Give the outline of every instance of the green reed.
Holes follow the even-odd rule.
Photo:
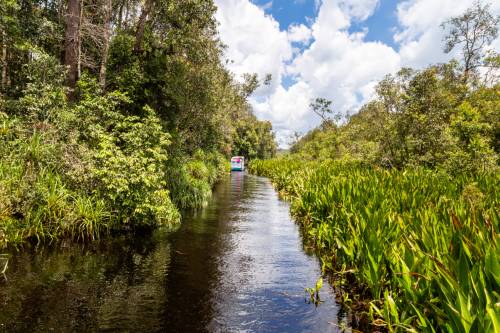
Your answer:
[[[354,281],[359,293],[363,293],[364,306],[373,323],[384,327],[389,331],[462,332],[499,332],[500,297],[499,293],[500,277],[499,250],[497,244],[499,233],[499,175],[491,174],[451,176],[443,172],[419,169],[401,171],[379,169],[363,165],[334,162],[306,162],[289,159],[279,159],[264,161],[253,161],[250,166],[251,172],[271,178],[276,188],[290,199],[292,213],[303,226],[307,236],[321,252],[324,268],[349,277],[345,281]]]

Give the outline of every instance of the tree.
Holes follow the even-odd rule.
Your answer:
[[[336,122],[338,122],[342,119],[342,115],[339,113],[334,113],[331,107],[332,101],[328,100],[324,98],[317,98],[310,103],[310,107],[315,114],[319,116],[322,120],[321,127],[326,130],[330,129],[334,129],[336,126]]]
[[[332,101],[328,100],[324,98],[316,98],[315,100],[310,103],[310,107],[315,114],[319,116],[322,120],[324,122],[328,121],[331,118],[327,115],[333,114],[333,110],[331,109]]]
[[[2,29],[1,34],[2,43],[1,60],[2,65],[1,78],[1,90],[5,90],[7,86],[7,78],[8,80],[7,73],[8,68],[7,55],[7,34]]]
[[[244,156],[249,159],[257,158],[262,159],[272,158],[276,155],[277,147],[275,137],[272,128],[272,124],[268,121],[260,121],[253,114],[249,105],[243,110],[243,115],[237,120],[235,131],[232,154]]]
[[[487,85],[492,86],[500,82],[500,54],[493,52],[490,53],[492,54],[488,54],[484,60],[484,66],[486,69],[483,80],[484,84]]]
[[[483,5],[478,1],[462,15],[452,18],[442,24],[442,29],[450,29],[448,34],[444,39],[445,44],[444,51],[447,53],[451,52],[456,46],[462,45],[462,53],[464,69],[464,74],[463,79],[465,83],[468,83],[470,75],[474,73],[483,64],[483,60],[487,53],[487,47],[498,37],[498,26],[500,21],[500,17],[493,15],[490,11],[490,4]]]
[[[112,5],[112,0],[104,0],[104,9],[103,32],[103,43],[101,57],[101,61],[99,73],[99,82],[102,88],[105,88],[106,80],[106,73],[110,39],[111,27]]]
[[[79,65],[78,67],[79,59],[80,29],[81,8],[82,6],[81,0],[69,0],[66,12],[65,22],[66,26],[65,30],[64,47],[64,64],[68,67],[67,78],[67,84],[69,88],[69,94],[68,96],[70,100],[74,100],[74,91],[78,77]]]
[[[300,144],[304,136],[304,134],[298,131],[295,131],[287,137],[288,142],[286,142],[290,147],[290,149],[289,149],[291,153],[296,153],[301,149],[303,145]],[[314,131],[313,129],[312,131],[308,132],[305,136],[309,135],[310,133]]]
[[[9,58],[9,45],[12,45],[12,37],[13,31],[17,30],[18,23],[14,14],[18,8],[18,4],[14,1],[10,0],[2,0],[0,3],[0,45],[1,49],[0,54],[1,74],[0,88],[4,92],[9,84]]]
[[[266,74],[263,84],[266,86],[269,86],[271,84],[272,80],[272,74],[268,73],[269,74]]]
[[[147,20],[153,6],[153,0],[146,0],[146,1],[142,9],[142,11],[138,21],[135,40],[134,47],[134,51],[137,53],[141,52],[142,48],[142,41],[144,37],[145,29]]]
[[[241,95],[245,98],[249,97],[259,86],[259,82],[258,77],[256,73],[251,74],[247,73],[246,72],[243,76],[244,81],[240,86]]]

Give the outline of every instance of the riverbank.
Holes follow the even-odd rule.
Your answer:
[[[69,238],[80,241],[94,240],[113,231],[129,231],[142,228],[171,227],[180,222],[180,210],[206,206],[216,180],[230,172],[227,158],[217,151],[206,151],[199,149],[189,156],[171,148],[171,135],[161,127],[161,121],[153,110],[147,109],[142,117],[124,115],[118,108],[119,103],[127,103],[127,97],[116,92],[104,96],[90,92],[79,104],[70,107],[64,100],[60,101],[63,107],[56,103],[43,111],[50,113],[50,121],[40,122],[28,117],[0,113],[0,235],[0,249],[10,246],[19,246],[27,242],[37,243]],[[87,82],[93,87],[98,90],[94,82]],[[99,104],[103,109],[95,108]]]
[[[262,160],[250,163],[250,171],[255,174],[269,177],[278,191],[291,201],[291,212],[303,228],[305,233],[321,254],[324,270],[332,272],[337,283],[356,286],[354,294],[344,294],[344,303],[365,311],[373,325],[379,325],[390,331],[415,330],[433,332],[438,329],[460,332],[476,331],[491,332],[498,330],[499,251],[497,243],[499,227],[498,204],[499,176],[494,174],[462,175],[452,177],[446,173],[422,169],[390,171],[357,163],[348,164],[337,162],[307,162],[295,159]]]

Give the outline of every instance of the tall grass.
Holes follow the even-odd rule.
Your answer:
[[[344,164],[336,162],[308,162],[282,159],[265,161],[253,161],[250,165],[251,172],[271,178],[277,189],[286,194],[292,202],[292,213],[304,227],[305,232],[322,254],[323,266],[345,277],[344,281],[353,281],[365,300],[365,307],[373,323],[384,326],[388,331],[463,332],[500,332],[499,317],[500,253],[497,243],[499,235],[499,189],[500,178],[498,174],[462,175],[453,177],[445,173],[421,169],[403,171],[378,169],[357,164]]]
[[[18,245],[29,239],[35,239],[39,241],[56,239],[64,236],[79,239],[94,239],[110,228],[110,220],[109,208],[103,201],[86,194],[73,191],[66,187],[59,174],[48,168],[44,167],[36,169],[20,161],[0,161],[0,248],[9,244]]]

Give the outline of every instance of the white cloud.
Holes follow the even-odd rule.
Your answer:
[[[216,17],[220,24],[219,30],[222,41],[228,46],[225,55],[231,62],[227,67],[238,76],[247,73],[256,73],[262,79],[268,74],[272,74],[273,79],[270,86],[263,86],[258,89],[256,95],[266,95],[274,92],[281,83],[281,79],[284,72],[284,63],[292,57],[292,48],[288,40],[287,33],[279,30],[279,23],[270,16],[265,14],[263,10],[248,0],[215,0],[218,7]]]
[[[294,24],[289,26],[288,31],[288,38],[290,42],[294,42],[299,43],[306,44],[310,41],[312,37],[312,33],[310,28],[309,28],[303,24],[297,25],[298,24]]]
[[[402,3],[398,5],[397,14],[401,29],[394,35],[394,39],[400,46],[400,55],[404,66],[415,67],[420,68],[432,63],[443,62],[449,60],[450,56],[445,54],[442,50],[442,40],[445,33],[439,25],[450,17],[458,15],[472,4],[472,0],[443,0],[439,1],[431,0],[410,0]]]
[[[311,128],[310,124],[314,122],[313,116],[309,111],[309,104],[314,95],[310,86],[302,80],[285,89],[282,85],[278,87],[275,93],[261,100],[251,99],[256,115],[261,119],[270,120],[277,135],[278,142],[283,145],[287,144],[289,140],[289,136],[295,131],[305,132]]]
[[[472,6],[475,0],[409,0],[398,5],[397,12],[398,19],[401,27],[394,37],[395,41],[400,44],[400,55],[404,66],[420,68],[427,66],[430,64],[448,61],[453,57],[458,57],[458,49],[454,52],[450,54],[444,54],[442,41],[446,32],[440,27],[441,23],[452,17],[460,15],[468,8]],[[495,13],[500,15],[500,1],[492,4],[491,10]]]
[[[336,1],[339,5],[342,10],[351,17],[357,20],[361,20],[361,21],[365,20],[372,15],[379,3],[379,0],[345,0],[341,1]]]
[[[347,6],[344,2],[334,1],[324,1],[319,11],[318,16],[311,29],[311,33],[314,40],[310,46],[295,57],[293,61],[287,68],[287,74],[294,76],[298,83],[289,88],[279,92],[281,103],[268,103],[268,112],[273,115],[273,123],[277,125],[278,133],[281,127],[294,130],[305,131],[318,124],[319,119],[312,114],[309,109],[309,101],[316,97],[324,97],[332,100],[335,110],[344,113],[357,109],[362,103],[367,101],[372,95],[374,83],[382,78],[385,74],[396,71],[400,66],[398,54],[391,48],[381,43],[364,41],[364,33],[357,33],[351,34],[346,30],[355,17],[364,17],[374,10],[378,1],[356,1]],[[299,103],[292,96],[300,92],[306,100]],[[283,112],[288,112],[290,117],[287,121],[283,121]]]
[[[312,27],[314,41],[309,48],[296,58],[288,68],[288,73],[296,75],[299,79],[310,85],[316,96],[332,99],[336,109],[343,112],[358,107],[364,100],[363,96],[367,96],[366,91],[366,86],[372,86],[374,81],[381,79],[385,74],[396,71],[400,66],[398,54],[390,47],[378,42],[365,42],[363,33],[350,34],[345,28],[349,26],[351,17],[338,6],[333,0],[322,6],[317,20]]]
[[[316,18],[308,22],[310,26],[293,24],[285,31],[280,31],[278,22],[248,0],[215,0],[219,7],[217,17],[221,23],[220,31],[222,40],[228,45],[227,57],[235,61],[228,67],[237,74],[256,72],[261,77],[268,73],[273,74],[272,86],[260,88],[251,100],[257,115],[272,122],[282,145],[286,142],[286,136],[296,131],[305,131],[318,124],[319,120],[308,110],[311,98],[320,97],[331,99],[336,110],[345,113],[354,111],[373,96],[374,86],[385,74],[394,73],[403,66],[422,68],[432,63],[448,61],[453,55],[445,55],[442,50],[443,31],[439,24],[450,17],[462,14],[475,0],[409,0],[401,2],[397,7],[397,15],[399,26],[395,28],[394,39],[399,51],[381,42],[366,41],[366,31],[352,33],[347,30],[354,21],[363,21],[372,15],[379,5],[379,0],[315,0],[319,10]],[[294,79],[294,83],[284,86],[282,78],[286,75]],[[500,1],[492,5],[493,12],[500,14]],[[496,49],[500,48],[500,38],[493,43]]]
[[[264,4],[265,5],[260,6],[261,9],[266,10],[271,9],[273,5],[273,1],[270,1]]]

